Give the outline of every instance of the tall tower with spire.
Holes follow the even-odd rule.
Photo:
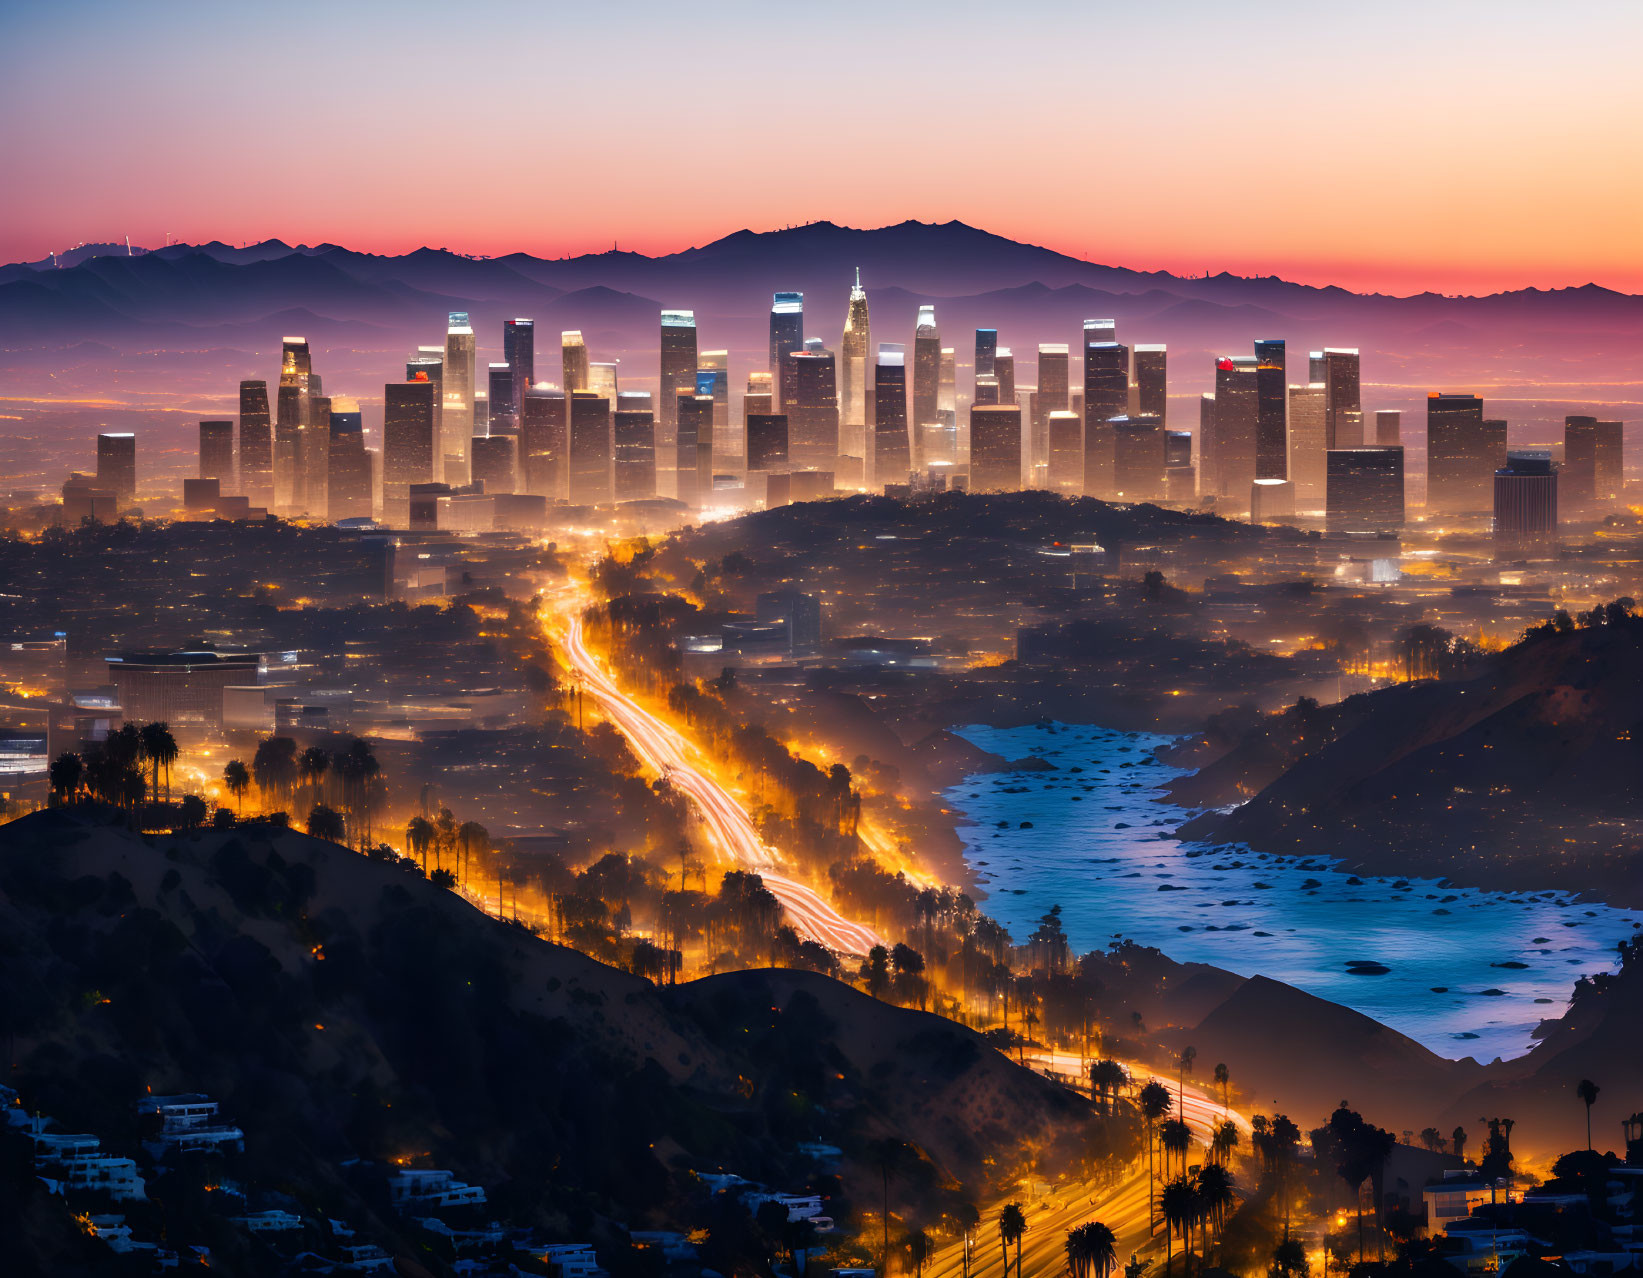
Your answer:
[[[843,455],[865,456],[869,378],[870,372],[869,353],[871,349],[868,300],[860,279],[860,268],[857,266],[840,347],[840,450]]]

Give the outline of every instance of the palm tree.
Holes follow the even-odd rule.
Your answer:
[[[267,799],[276,796],[288,800],[291,796],[297,775],[296,758],[296,744],[291,738],[276,736],[260,741],[252,761],[251,770],[256,783]]]
[[[351,826],[358,837],[357,841],[362,850],[370,846],[371,840],[370,818],[372,798],[372,786],[381,769],[368,743],[355,737],[336,757],[334,766],[343,784],[343,802],[349,813]]]
[[[1197,1190],[1191,1178],[1183,1175],[1170,1180],[1164,1187],[1159,1197],[1160,1211],[1166,1223],[1166,1273],[1171,1270],[1173,1238],[1178,1232],[1183,1240],[1184,1263],[1190,1273],[1190,1227],[1198,1212],[1199,1202]]]
[[[1009,1267],[1009,1248],[1012,1243],[1016,1253],[1016,1270],[1017,1278],[1021,1276],[1021,1240],[1028,1226],[1023,1208],[1019,1202],[1012,1202],[1005,1205],[1000,1212],[998,1225],[1004,1257],[1004,1267],[1007,1275]]]
[[[461,824],[457,832],[457,837],[460,854],[459,868],[461,881],[466,884],[470,856],[481,855],[489,851],[490,837],[487,828],[477,821],[466,821]]]
[[[1197,1051],[1195,1047],[1189,1045],[1182,1049],[1178,1058],[1178,1117],[1184,1117],[1184,1077],[1186,1073],[1192,1072],[1193,1063],[1197,1055]]]
[[[1116,1239],[1112,1230],[1103,1223],[1091,1221],[1068,1230],[1065,1246],[1069,1264],[1075,1278],[1107,1278],[1116,1263],[1115,1249]]]
[[[152,791],[157,794],[160,787],[160,772],[163,766],[166,772],[166,799],[169,803],[169,770],[179,753],[176,742],[166,722],[152,722],[141,725],[139,732],[142,756],[149,762],[152,770]]]
[[[225,766],[223,772],[223,781],[226,788],[233,796],[236,802],[236,812],[243,815],[243,796],[251,784],[251,774],[244,762],[238,759],[232,759]]]
[[[1181,1174],[1185,1173],[1187,1156],[1191,1146],[1191,1132],[1189,1126],[1181,1119],[1167,1119],[1160,1127],[1160,1143],[1167,1152],[1174,1154],[1180,1159]]]
[[[1223,1108],[1224,1114],[1230,1110],[1230,1097],[1229,1090],[1230,1074],[1229,1067],[1224,1063],[1217,1063],[1214,1068],[1214,1081],[1221,1089],[1223,1093]]]
[[[425,873],[427,853],[436,836],[432,823],[422,816],[412,817],[406,828],[406,841],[413,854],[417,856]]]
[[[72,752],[63,752],[54,759],[49,770],[49,780],[53,803],[72,803],[78,795],[85,770],[81,756]]]
[[[1201,1168],[1196,1176],[1201,1209],[1214,1219],[1218,1230],[1223,1223],[1226,1209],[1234,1203],[1232,1174],[1223,1165],[1212,1163]]]
[[[1168,1089],[1154,1079],[1141,1088],[1139,1098],[1146,1129],[1147,1143],[1149,1184],[1155,1180],[1153,1160],[1153,1133],[1155,1123],[1168,1112],[1170,1097]],[[1153,1223],[1153,1216],[1151,1210],[1152,1196],[1149,1191],[1149,1231]]]
[[[1110,1114],[1113,1099],[1129,1080],[1123,1068],[1117,1061],[1105,1059],[1091,1062],[1089,1069],[1092,1090],[1100,1096],[1104,1113]]]
[[[1211,1149],[1218,1161],[1225,1165],[1234,1151],[1238,1148],[1241,1139],[1237,1124],[1228,1118],[1216,1126],[1212,1136]]]
[[[1577,1084],[1576,1093],[1580,1100],[1584,1103],[1586,1111],[1587,1143],[1588,1152],[1592,1150],[1591,1129],[1591,1111],[1601,1089],[1595,1083],[1588,1079],[1583,1079]]]
[[[301,752],[296,761],[297,772],[300,779],[310,790],[309,799],[317,805],[320,798],[318,791],[331,762],[329,754],[321,747],[311,746]]]

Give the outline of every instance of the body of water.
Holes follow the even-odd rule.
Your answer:
[[[1021,942],[1056,903],[1075,953],[1104,948],[1118,936],[1159,949],[1177,960],[1205,962],[1245,975],[1262,974],[1365,1013],[1448,1057],[1510,1058],[1528,1051],[1538,1021],[1562,1015],[1577,976],[1614,969],[1616,943],[1643,925],[1643,915],[1577,900],[1565,892],[1507,893],[1443,887],[1433,880],[1357,877],[1335,869],[1328,858],[1296,859],[1255,853],[1242,845],[1182,844],[1169,833],[1186,818],[1183,810],[1156,801],[1159,787],[1178,774],[1151,753],[1169,739],[1067,723],[1003,729],[976,725],[959,731],[967,740],[1005,758],[1041,757],[1056,770],[975,775],[946,793],[948,802],[975,822],[961,831],[977,882],[988,894],[984,907]]]

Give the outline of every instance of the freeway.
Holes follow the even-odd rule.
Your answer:
[[[1062,1274],[1067,1268],[1064,1247],[1067,1230],[1093,1219],[1106,1224],[1116,1234],[1115,1254],[1119,1267],[1133,1254],[1144,1253],[1153,1242],[1152,1189],[1145,1157],[1126,1169],[1116,1183],[1105,1185],[1075,1182],[1058,1185],[1041,1195],[1018,1194],[1029,1226],[1021,1241],[1022,1273],[1036,1276]],[[1251,1128],[1246,1116],[1223,1108],[1218,1102],[1194,1087],[1178,1088],[1175,1079],[1136,1071],[1131,1082],[1136,1088],[1154,1080],[1168,1089],[1193,1134],[1200,1157],[1214,1127],[1224,1120],[1235,1122],[1246,1144]],[[972,1239],[968,1272],[971,1278],[1004,1278],[997,1224],[998,1204],[986,1211]],[[965,1272],[962,1242],[954,1242],[938,1250],[924,1269],[926,1278],[961,1278]],[[1037,1064],[1063,1072],[1078,1073],[1079,1057],[1038,1057]]]
[[[759,874],[766,888],[776,897],[797,933],[843,955],[865,955],[872,946],[886,944],[874,929],[842,917],[816,891],[781,872],[781,855],[763,842],[742,804],[698,763],[695,748],[679,733],[620,690],[586,646],[581,616],[572,614],[565,628],[562,645],[566,660],[606,717],[620,730],[641,760],[695,802],[704,822],[726,857],[742,868]]]

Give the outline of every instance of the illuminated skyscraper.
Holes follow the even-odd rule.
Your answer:
[[[1325,348],[1323,352],[1323,380],[1326,385],[1326,425],[1330,450],[1356,448],[1362,445],[1360,386],[1360,356],[1357,348]],[[1351,420],[1343,416],[1347,412],[1359,414],[1357,428],[1354,432]]]
[[[1495,472],[1492,481],[1493,531],[1497,554],[1516,555],[1550,552],[1556,545],[1559,517],[1558,471],[1547,450],[1511,450],[1504,465]]]
[[[1124,415],[1109,422],[1113,433],[1115,497],[1127,502],[1157,501],[1163,498],[1165,461],[1165,429],[1157,417]]]
[[[839,454],[839,415],[836,386],[836,361],[833,353],[821,348],[788,353],[785,357],[789,375],[789,383],[783,402],[789,430],[789,459],[792,470],[834,470]]]
[[[434,385],[435,439],[436,444],[435,471],[436,482],[444,482],[447,478],[444,472],[444,458],[448,453],[459,458],[467,457],[466,440],[457,441],[454,448],[448,446],[451,442],[444,424],[443,415],[445,394],[444,381],[444,347],[421,346],[406,367],[407,380],[411,380],[418,373],[423,373]]]
[[[1374,534],[1400,532],[1405,519],[1404,474],[1404,450],[1400,447],[1360,447],[1348,449],[1330,449],[1326,455],[1326,523],[1331,532]]]
[[[1012,349],[1008,347],[1000,347],[995,351],[994,366],[994,375],[997,380],[999,389],[999,403],[1006,405],[1019,404],[1015,372],[1015,362]]]
[[[1140,415],[1155,417],[1167,428],[1167,346],[1160,344],[1137,344],[1133,350],[1133,377],[1137,393],[1137,410]]]
[[[581,506],[610,503],[613,495],[613,445],[610,400],[589,391],[577,391],[571,396],[568,450],[569,466],[569,499],[572,505]]]
[[[933,305],[920,305],[915,335],[910,424],[913,428],[912,463],[914,469],[923,469],[922,451],[919,446],[919,432],[924,425],[938,423],[941,359],[941,340]]]
[[[1083,324],[1083,341],[1085,346],[1095,344],[1116,343],[1116,321],[1110,318],[1104,319],[1086,319]]]
[[[1326,386],[1322,381],[1305,385],[1291,384],[1288,388],[1289,451],[1288,456],[1288,474],[1293,483],[1296,508],[1301,511],[1313,511],[1324,508],[1326,499],[1327,465]]]
[[[1401,446],[1401,410],[1390,410],[1385,409],[1374,411],[1375,435],[1374,443],[1378,446]]]
[[[1071,411],[1056,411],[1048,413],[1046,425],[1047,443],[1046,487],[1052,491],[1068,497],[1082,495],[1084,458],[1083,439],[1083,425],[1078,414]]]
[[[871,365],[870,326],[867,295],[860,282],[859,267],[852,290],[839,353],[841,452],[858,457],[864,456],[866,451],[867,408]]]
[[[327,510],[331,404],[330,398],[316,393],[311,395],[309,401],[309,420],[299,433],[298,465],[299,477],[298,491],[294,506],[300,512],[323,517]],[[436,382],[435,414],[437,431],[438,406]]]
[[[1284,479],[1288,477],[1286,345],[1282,339],[1257,339],[1255,343],[1257,410],[1256,477],[1264,479]]]
[[[1193,462],[1193,437],[1191,431],[1165,430],[1165,500],[1184,504],[1192,502],[1197,497],[1197,472]]]
[[[1478,514],[1492,510],[1495,472],[1507,464],[1507,434],[1505,421],[1485,421],[1482,400],[1473,394],[1431,393],[1428,399],[1427,432],[1427,513]]]
[[[214,478],[220,482],[220,491],[225,494],[234,490],[234,423],[230,420],[201,420],[199,424],[199,477]]]
[[[515,381],[514,370],[507,362],[491,362],[488,366],[489,409],[487,427],[487,434],[516,434],[518,429],[517,404],[513,397]]]
[[[1564,462],[1559,477],[1561,506],[1571,515],[1597,516],[1611,511],[1622,502],[1623,424],[1618,421],[1602,421],[1590,416],[1571,415],[1565,418]]]
[[[675,498],[694,510],[698,510],[711,501],[713,465],[712,430],[712,400],[710,396],[683,394],[677,398],[677,427],[675,457]]]
[[[1215,419],[1216,404],[1214,392],[1201,393],[1199,404],[1198,445],[1199,458],[1198,471],[1198,490],[1205,496],[1216,492],[1217,472]]]
[[[580,330],[562,331],[562,377],[563,389],[567,395],[589,389],[589,355]]]
[[[471,481],[484,484],[483,491],[490,495],[515,493],[517,484],[516,471],[517,437],[506,435],[475,436],[471,440],[470,465]]]
[[[1022,425],[1020,408],[1014,404],[973,405],[970,412],[970,434],[971,454],[969,474],[969,490],[973,492],[1018,491],[1022,486]]]
[[[547,497],[550,502],[565,499],[568,494],[568,401],[564,391],[540,385],[526,391],[520,425],[519,448],[520,480],[525,494]]]
[[[619,362],[613,361],[599,362],[595,361],[588,364],[588,383],[586,389],[611,401],[614,407],[620,392],[619,379]]]
[[[276,408],[273,461],[276,504],[285,509],[291,508],[298,484],[297,459],[301,430],[308,420],[312,373],[311,354],[306,339],[299,336],[289,336],[282,339],[282,364]]]
[[[1314,350],[1309,352],[1308,379],[1309,383],[1326,384],[1326,366],[1325,355],[1322,350]]]
[[[1049,438],[1048,425],[1052,414],[1068,411],[1070,401],[1070,352],[1067,343],[1039,343],[1037,358],[1037,392],[1034,398],[1030,426],[1029,475],[1035,485],[1039,483],[1051,484],[1046,474],[1039,474],[1050,464],[1050,451],[1053,445]],[[1082,461],[1081,457],[1077,468],[1078,480],[1082,484]],[[1078,432],[1081,445],[1082,429]]]
[[[535,384],[534,359],[534,320],[529,318],[512,318],[504,321],[503,340],[503,360],[513,371],[512,383],[508,390],[506,412],[516,427],[525,391]],[[497,434],[496,424],[499,405],[495,386],[491,390],[491,434]]]
[[[788,420],[786,414],[750,413],[746,418],[747,468],[749,472],[785,473],[790,470],[788,447]]]
[[[804,296],[802,292],[776,292],[773,297],[769,326],[769,370],[772,374],[775,406],[781,409],[787,389],[784,379],[784,356],[802,349],[804,344]]]
[[[911,467],[905,358],[905,347],[898,343],[879,343],[875,366],[873,467],[867,483],[870,491],[882,491],[885,484],[906,484]]]
[[[136,436],[129,432],[100,433],[97,437],[97,487],[114,492],[117,514],[122,513],[134,504],[136,485]]]
[[[362,416],[357,408],[339,409],[334,407],[329,415],[328,472],[326,518],[333,523],[346,519],[372,518],[374,514],[374,469],[375,455],[365,448]]]
[[[650,409],[619,409],[613,415],[614,460],[613,473],[615,500],[621,502],[652,499],[656,496],[656,451],[654,417]]]
[[[696,324],[693,310],[663,310],[661,314],[660,331],[659,399],[662,413],[660,424],[663,443],[668,443],[677,420],[677,400],[680,392],[696,394],[696,374],[699,366]]]
[[[476,339],[467,312],[450,312],[448,318],[444,363],[441,453],[446,456],[455,455],[465,459],[468,440],[475,434],[486,433],[475,428],[473,413],[476,365]]]
[[[696,390],[698,394],[710,394],[714,401],[714,423],[716,450],[721,446],[734,454],[735,449],[730,449],[730,407],[728,350],[700,351],[696,376]]]
[[[434,427],[433,383],[425,379],[386,385],[384,398],[383,517],[392,527],[407,527],[409,518],[409,491],[411,484],[433,483],[435,442]]]
[[[973,372],[975,376],[988,376],[995,375],[995,364],[998,347],[998,333],[996,328],[976,328],[975,333],[975,351]]]
[[[272,430],[266,381],[260,380],[241,380],[239,392],[239,458],[240,490],[250,501],[252,505],[267,508],[273,501],[273,465]]]
[[[1220,510],[1247,511],[1253,482],[1256,477],[1258,416],[1257,363],[1253,356],[1223,357],[1217,361],[1214,419],[1214,461],[1213,486],[1206,489],[1217,496]]]
[[[1115,489],[1112,419],[1126,414],[1128,404],[1129,354],[1126,346],[1110,341],[1088,343],[1084,351],[1085,457],[1085,488],[1088,495],[1109,499]],[[1092,331],[1091,324],[1106,324],[1110,332],[1110,321],[1086,321],[1086,334]]]

